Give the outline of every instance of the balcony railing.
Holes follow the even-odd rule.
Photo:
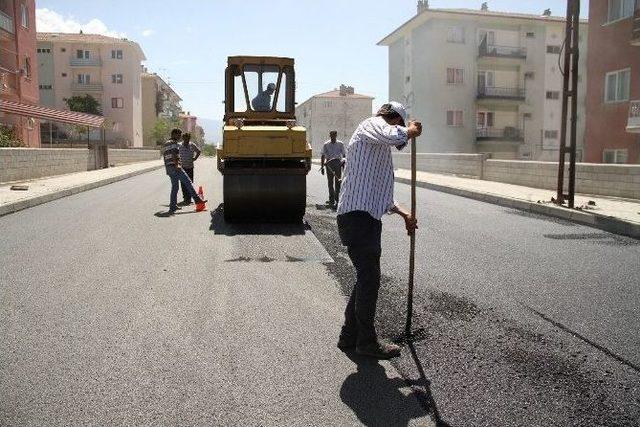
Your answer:
[[[102,65],[101,60],[100,58],[86,58],[88,59],[71,58],[70,62],[70,66],[75,67],[99,67]]]
[[[14,22],[12,17],[1,11],[0,12],[0,29],[4,30],[10,33],[14,34]]]
[[[631,44],[636,46],[640,46],[640,2],[636,0],[636,7],[633,20],[634,19],[633,23]]]
[[[101,92],[103,91],[103,87],[102,83],[92,83],[88,84],[76,83],[72,83],[71,89],[74,91],[89,92]]]
[[[523,142],[524,138],[523,132],[518,128],[514,127],[496,128],[491,127],[487,128],[478,128],[476,133],[477,141],[498,140],[504,141]]]
[[[630,106],[629,113],[629,117],[626,130],[631,133],[640,133],[640,99],[635,101],[631,101]]]
[[[520,100],[524,101],[526,96],[525,89],[521,88],[513,87],[494,87],[482,86],[478,88],[478,95],[477,95],[479,99],[497,99],[516,100]]]
[[[484,37],[480,44],[479,49],[479,56],[482,57],[510,58],[526,59],[527,55],[527,51],[525,47],[507,46],[498,46],[500,45],[489,44],[486,37]]]

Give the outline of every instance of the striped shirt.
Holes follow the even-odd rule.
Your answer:
[[[179,156],[182,167],[187,168],[193,168],[194,162],[193,163],[194,156],[197,152],[199,154],[201,151],[196,144],[190,142],[186,147],[184,143],[179,143]]]
[[[337,213],[342,214],[354,211],[366,211],[374,218],[379,220],[396,205],[393,198],[394,184],[394,172],[391,151],[391,147],[403,148],[407,145],[408,136],[407,127],[389,125],[382,117],[372,117],[364,121],[358,126],[349,143],[347,150],[347,159]]]
[[[179,148],[178,146],[179,142],[171,139],[164,144],[162,151],[162,153],[164,160],[164,162],[167,173],[169,173],[170,169],[174,169],[175,167],[174,157],[179,155]]]

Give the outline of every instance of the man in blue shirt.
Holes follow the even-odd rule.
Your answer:
[[[271,96],[275,91],[276,85],[273,83],[269,83],[265,91],[261,88],[258,94],[252,101],[252,107],[254,111],[264,112],[271,111]]]
[[[177,195],[180,182],[187,190],[196,203],[206,203],[207,201],[201,199],[194,188],[192,183],[187,175],[182,168],[179,159],[179,146],[182,133],[180,129],[176,128],[171,131],[171,138],[163,145],[162,153],[167,175],[170,177],[171,183],[170,204],[168,213],[173,214],[180,209],[177,204]]]

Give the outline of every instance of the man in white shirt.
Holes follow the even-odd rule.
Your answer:
[[[421,135],[422,127],[419,122],[411,121],[406,127],[407,114],[403,104],[392,102],[382,106],[376,116],[365,120],[359,125],[349,143],[337,219],[340,237],[356,270],[357,279],[345,311],[345,320],[337,347],[345,351],[354,349],[358,354],[385,359],[400,355],[400,346],[379,341],[374,324],[380,279],[381,236],[382,224],[381,219],[384,214],[398,214],[404,219],[407,232],[411,235],[417,228],[417,220],[393,200],[394,174],[391,151],[394,147],[400,150],[406,146],[409,139]]]
[[[346,156],[346,152],[342,141],[337,140],[337,131],[334,130],[330,132],[330,139],[324,143],[321,155],[321,173],[324,174],[325,164],[327,168],[327,174],[329,195],[329,199],[328,203],[332,208],[336,208],[339,201],[339,195],[341,187],[342,173],[342,167]]]

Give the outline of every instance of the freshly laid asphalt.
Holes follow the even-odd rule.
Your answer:
[[[418,340],[390,365],[343,354],[334,347],[346,296],[353,282],[353,272],[335,231],[335,214],[321,205],[326,198],[325,180],[314,168],[308,179],[307,226],[226,225],[219,210],[221,182],[212,160],[206,159],[196,166],[196,180],[204,184],[211,211],[200,214],[187,207],[178,215],[167,218],[168,180],[160,170],[0,218],[0,425],[289,425],[638,426],[640,415],[640,242],[581,226],[424,189],[418,189],[419,220],[414,325]],[[378,312],[378,332],[390,338],[401,334],[404,323],[409,242],[398,217],[384,218],[383,279]],[[409,186],[396,184],[397,200],[408,203]]]

